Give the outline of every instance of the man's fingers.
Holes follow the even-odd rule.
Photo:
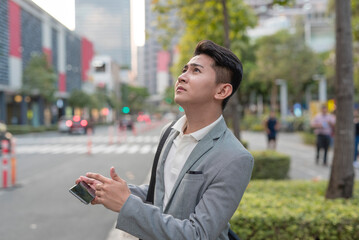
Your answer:
[[[110,175],[113,180],[118,181],[122,180],[117,174],[115,171],[115,168],[113,167],[111,167],[110,171]]]
[[[105,177],[100,174],[96,173],[88,173],[85,175],[89,178],[91,178],[99,181],[103,183],[108,182],[109,179]]]

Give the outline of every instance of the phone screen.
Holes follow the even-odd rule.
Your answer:
[[[82,202],[86,204],[89,204],[95,197],[95,190],[94,190],[88,185],[84,182],[82,181],[72,187],[69,191]]]

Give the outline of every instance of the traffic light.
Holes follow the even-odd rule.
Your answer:
[[[122,108],[122,111],[124,114],[128,114],[130,112],[130,108],[126,106]]]

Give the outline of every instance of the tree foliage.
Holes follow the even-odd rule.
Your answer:
[[[93,101],[92,96],[81,90],[76,90],[78,89],[74,90],[70,93],[70,96],[68,100],[69,105],[74,108],[81,108],[90,107],[93,105]]]
[[[125,84],[123,84],[121,88],[123,98],[122,102],[122,107],[126,106],[130,108],[131,112],[135,112],[144,111],[146,107],[146,106],[145,102],[149,95],[148,90],[148,89],[144,87],[140,87],[132,86]]]
[[[171,71],[174,76],[178,76],[182,68],[188,61],[192,57],[194,48],[199,41],[204,39],[208,39],[213,41],[220,45],[224,45],[224,32],[222,8],[220,1],[212,0],[201,0],[203,1],[187,0],[183,1],[177,0],[170,0],[168,1],[155,1],[154,8],[159,15],[158,19],[159,21],[158,26],[162,28],[166,26],[165,30],[170,28],[168,19],[170,14],[173,14],[173,9],[176,9],[176,13],[182,24],[176,25],[177,29],[174,30],[178,33],[182,33],[178,46],[180,55],[178,60],[174,65]],[[242,0],[228,0],[227,4],[230,26],[230,31],[229,35],[231,43],[231,50],[241,59],[241,51],[249,40],[246,31],[248,27],[253,27],[256,23],[256,17],[251,8],[246,5]],[[163,33],[167,36],[161,36],[171,38],[174,35]]]
[[[52,66],[49,64],[45,55],[41,54],[42,55],[35,55],[31,58],[26,67],[24,71],[23,78],[22,92],[26,95],[39,95],[45,98],[50,103],[54,98],[54,94],[56,90],[56,76]]]
[[[251,83],[257,83],[260,87],[260,91],[266,92],[270,89],[272,89],[271,94],[276,94],[276,79],[282,79],[287,82],[288,90],[292,101],[301,101],[306,86],[312,82],[312,76],[317,72],[320,65],[318,57],[305,43],[300,34],[290,34],[288,31],[284,30],[272,35],[262,37],[256,41],[257,49],[255,54],[256,58],[256,68],[251,72],[250,79]]]

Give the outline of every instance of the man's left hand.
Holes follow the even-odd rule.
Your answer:
[[[119,213],[122,207],[127,200],[131,193],[127,185],[127,183],[116,174],[114,167],[111,167],[110,172],[111,179],[103,176],[97,173],[88,173],[85,175],[89,178],[94,179],[101,182],[95,185],[96,193],[95,191],[96,196],[94,200],[90,203],[95,204],[103,204],[107,208],[111,210]]]

